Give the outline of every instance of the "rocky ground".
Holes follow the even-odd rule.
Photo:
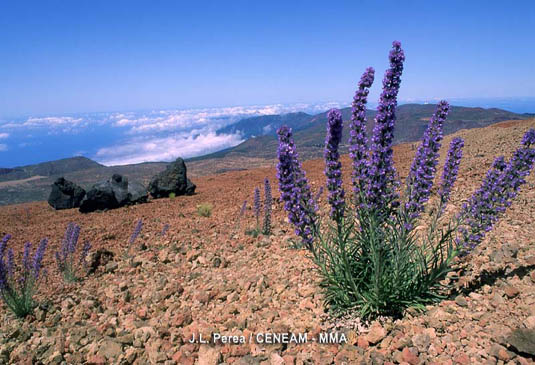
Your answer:
[[[397,363],[410,364],[527,364],[535,361],[535,321],[535,176],[531,175],[511,208],[480,247],[458,266],[459,280],[452,278],[457,288],[450,299],[429,307],[425,313],[409,312],[400,320],[385,319],[356,327],[327,317],[317,285],[319,278],[306,251],[292,248],[293,228],[286,222],[281,203],[274,203],[274,235],[254,237],[244,234],[255,223],[250,208],[242,219],[238,220],[241,204],[246,199],[251,203],[253,189],[269,176],[277,199],[275,169],[267,168],[224,173],[196,179],[197,195],[154,200],[146,204],[99,213],[81,214],[78,210],[54,211],[44,202],[0,207],[0,234],[11,233],[10,247],[16,248],[18,262],[25,241],[36,243],[45,236],[51,241],[44,261],[48,273],[35,298],[40,305],[29,318],[18,320],[0,304],[0,363],[89,364],[139,364],[152,363],[175,364],[353,364],[364,363],[387,364]],[[501,123],[487,128],[460,132],[446,138],[445,144],[458,134],[467,141],[460,176],[453,193],[450,211],[459,206],[478,186],[495,156],[502,154],[509,156],[519,144],[524,132],[535,124],[533,120]],[[82,226],[80,241],[91,240],[93,251],[106,250],[114,255],[103,261],[95,272],[79,283],[64,284],[53,263],[53,254],[59,247],[67,224],[72,221]],[[268,345],[248,341],[252,335],[270,333],[307,333],[309,343]],[[200,333],[207,340],[213,333],[245,337],[246,344],[191,344],[188,339]],[[401,176],[405,176],[414,152],[412,144],[395,147],[395,161]],[[324,183],[322,160],[304,162],[304,167],[315,191]],[[346,334],[347,344],[321,344],[310,340],[324,330]],[[143,219],[143,231],[126,254],[128,241],[138,219]],[[203,203],[213,204],[211,217],[198,216],[196,206]],[[166,223],[170,228],[164,237],[159,234]],[[349,182],[349,170],[345,170],[345,181]],[[344,155],[343,164],[349,166],[348,158]]]

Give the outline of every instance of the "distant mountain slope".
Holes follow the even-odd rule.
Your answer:
[[[103,167],[105,166],[85,157],[73,157],[42,163],[18,167],[12,169],[4,168],[0,168],[0,181],[7,181],[25,179],[34,176],[51,176],[64,174],[87,169]]]
[[[132,180],[135,180],[147,185],[151,177],[165,169],[168,163],[164,162],[144,163],[131,165],[113,166],[108,167],[86,158],[76,158],[69,161],[61,160],[49,162],[42,164],[34,165],[28,170],[35,173],[35,175],[6,180],[4,175],[4,180],[0,181],[0,205],[12,204],[32,201],[47,200],[51,189],[51,185],[59,176],[63,176],[67,179],[73,181],[86,189],[90,188],[93,184],[99,181],[109,179],[114,173],[118,173],[127,177]],[[9,172],[10,176],[15,176],[15,172],[26,167],[11,169],[16,171]],[[52,175],[44,175],[47,173],[54,172]],[[43,176],[43,178],[34,178],[38,176]],[[27,172],[20,170],[27,175]],[[72,170],[67,169],[72,166]]]
[[[266,135],[275,133],[278,128],[283,125],[287,125],[296,130],[297,130],[307,127],[313,117],[312,115],[302,112],[293,113],[278,115],[273,115],[257,116],[243,119],[233,124],[217,130],[217,133],[226,134],[231,134],[240,133],[244,139],[247,139],[256,136]]]
[[[529,116],[494,108],[489,109],[452,106],[444,127],[444,134],[450,134],[462,129],[467,129],[483,127],[505,120],[516,120],[527,119]],[[421,138],[427,126],[429,119],[436,109],[436,105],[430,104],[405,104],[398,107],[396,112],[397,120],[394,136],[394,143],[417,141]],[[311,117],[306,126],[295,131],[294,136],[299,155],[306,159],[321,157],[325,139],[327,116],[327,111]],[[277,143],[275,133],[249,139],[234,147],[208,155],[190,159],[189,161],[199,161],[213,158],[236,157],[257,157],[271,159],[276,157]],[[347,152],[347,143],[349,136],[349,123],[351,116],[351,108],[341,109],[344,120],[343,142],[341,148],[341,152]],[[376,112],[368,109],[368,132],[371,136]]]

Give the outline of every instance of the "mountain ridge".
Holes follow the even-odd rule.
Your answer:
[[[243,135],[264,129],[269,125],[271,129],[267,135],[248,138],[237,146],[203,156],[187,159],[188,175],[194,177],[258,167],[267,167],[275,164],[278,143],[274,131],[283,123],[287,123],[294,127],[294,134],[297,150],[302,160],[320,158],[323,153],[327,115],[327,111],[314,115],[303,113],[294,113],[241,119],[235,125],[234,132],[255,122]],[[0,168],[0,205],[12,204],[40,200],[46,200],[50,191],[50,186],[57,177],[62,176],[87,189],[96,182],[107,179],[115,172],[148,185],[150,178],[166,168],[169,162],[148,162],[136,164],[116,166],[105,166],[85,157],[74,157],[12,168]],[[469,129],[487,126],[501,121],[528,119],[526,115],[518,114],[495,108],[488,109],[452,106],[444,128],[444,134],[450,134],[462,129]],[[394,143],[412,142],[420,140],[429,120],[435,109],[435,104],[404,104],[397,108],[397,123],[394,135]],[[351,116],[351,108],[345,108],[341,110],[344,120],[343,142],[340,147],[341,153],[347,153],[349,133],[348,123]],[[375,111],[368,109],[368,134],[372,133]]]

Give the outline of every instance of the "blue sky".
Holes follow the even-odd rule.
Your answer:
[[[494,98],[516,101],[523,97],[535,98],[535,49],[532,44],[535,25],[535,1],[519,1],[509,4],[498,1],[268,1],[50,1],[1,2],[0,8],[0,166],[12,166],[81,154],[108,163],[122,163],[175,157],[184,153],[200,154],[193,146],[202,142],[195,137],[202,136],[206,152],[234,145],[240,141],[237,135],[215,141],[209,138],[216,128],[244,116],[297,110],[295,105],[307,104],[301,110],[312,110],[328,102],[349,103],[358,80],[365,67],[374,66],[378,77],[369,99],[376,100],[380,90],[380,80],[387,65],[387,56],[393,40],[400,40],[407,56],[400,95],[400,101],[486,99],[485,106],[492,106]],[[172,154],[150,152],[154,143],[178,143],[183,149],[170,148]],[[148,152],[131,159],[129,153],[136,150],[136,143],[144,143]],[[127,113],[131,121],[119,126],[117,116]],[[145,135],[133,131],[144,121],[148,124]],[[111,154],[112,147],[124,147],[124,156]],[[169,127],[158,131],[156,125]],[[525,106],[520,111],[534,111]],[[478,105],[479,101],[464,103]]]
[[[0,32],[2,39],[0,50],[0,116],[16,116],[25,114],[132,110],[158,108],[197,107],[348,100],[363,69],[372,64],[382,76],[391,40],[401,40],[408,58],[400,98],[482,97],[535,96],[535,49],[532,44],[535,25],[535,1],[519,1],[505,4],[501,1],[275,1],[263,2],[241,1],[4,1],[0,7]]]

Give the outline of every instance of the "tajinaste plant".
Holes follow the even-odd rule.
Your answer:
[[[386,72],[372,138],[371,155],[366,152],[365,109],[367,91],[373,80],[373,72],[369,68],[362,78],[353,105],[350,140],[350,151],[353,168],[352,176],[355,210],[350,210],[347,206],[342,210],[338,193],[341,185],[338,149],[342,123],[338,112],[329,113],[325,156],[332,217],[337,225],[329,225],[333,230],[321,231],[315,210],[307,202],[296,182],[304,176],[296,152],[290,129],[284,126],[279,129],[278,170],[279,188],[290,220],[297,228],[296,233],[301,236],[319,268],[327,304],[337,314],[356,308],[363,318],[381,315],[400,315],[407,306],[423,309],[425,305],[443,299],[448,288],[442,281],[452,269],[454,259],[476,246],[516,195],[535,162],[535,130],[526,132],[520,147],[507,163],[503,157],[496,160],[480,188],[457,217],[442,216],[458,173],[464,141],[457,137],[451,141],[438,191],[438,208],[429,211],[431,220],[427,230],[415,231],[417,220],[423,218],[425,203],[429,201],[437,166],[444,122],[450,105],[444,101],[439,103],[417,151],[407,180],[405,201],[401,202],[397,189],[400,185],[393,165],[392,146],[396,106],[404,55],[399,42],[394,42],[390,57],[390,69]],[[308,227],[312,235],[303,236],[304,227]],[[446,224],[438,224],[438,219],[450,219]]]
[[[67,228],[60,250],[56,252],[55,256],[58,268],[58,269],[62,274],[65,281],[70,282],[74,282],[80,279],[76,274],[76,271],[87,267],[86,258],[91,247],[90,243],[87,240],[84,244],[80,253],[79,260],[75,260],[75,253],[78,243],[80,228],[77,224],[70,222]]]
[[[7,306],[17,317],[21,318],[31,313],[35,305],[33,298],[39,278],[41,273],[43,256],[48,242],[46,238],[41,240],[32,260],[30,258],[31,243],[27,242],[24,247],[22,265],[18,279],[15,274],[14,254],[11,248],[7,249],[7,244],[12,235],[7,234],[0,242],[0,295]],[[4,259],[7,250],[7,260]]]
[[[246,211],[247,205],[247,200],[244,200],[244,201],[240,210],[239,216],[240,218],[244,216]]]
[[[361,204],[363,199],[361,196],[366,189],[368,162],[368,141],[366,131],[367,125],[366,110],[367,98],[369,93],[369,89],[372,85],[374,80],[375,71],[372,67],[368,67],[362,76],[358,84],[358,88],[355,94],[352,105],[352,115],[350,125],[349,154],[352,160],[352,164],[353,168],[352,177],[353,190],[357,207]]]
[[[139,219],[136,224],[135,228],[131,236],[129,241],[129,245],[132,245],[135,241],[139,235],[142,229],[143,225],[142,219]]]
[[[327,133],[325,144],[324,155],[326,163],[325,174],[327,178],[327,188],[329,192],[328,201],[331,206],[331,210],[330,214],[331,218],[337,222],[341,222],[344,216],[345,204],[345,193],[342,184],[342,177],[340,157],[338,150],[342,135],[343,125],[342,116],[339,110],[332,109],[328,112]]]
[[[293,140],[291,128],[283,126],[277,131],[279,143],[278,152],[277,177],[279,181],[279,188],[285,209],[288,213],[290,222],[295,225],[295,233],[301,238],[303,245],[309,249],[312,249],[312,245],[316,231],[317,218],[316,213],[317,209],[316,202],[312,199],[308,182],[299,162],[298,157]]]
[[[260,193],[260,191],[258,187],[255,187],[254,194],[254,212],[256,219],[256,229],[258,232],[259,228],[259,220],[261,208]]]
[[[264,214],[263,229],[262,233],[265,235],[271,235],[271,224],[272,204],[272,200],[273,202],[272,195],[271,186],[268,178],[265,178],[264,183]]]

